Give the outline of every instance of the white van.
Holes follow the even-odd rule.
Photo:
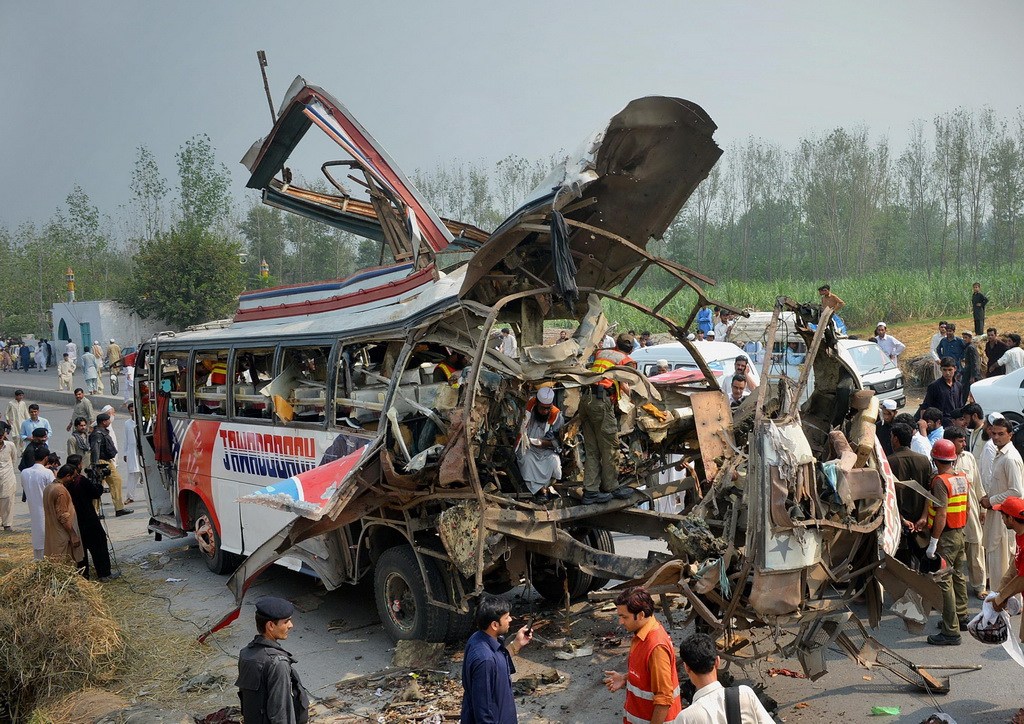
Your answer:
[[[837,343],[840,358],[854,374],[858,389],[872,389],[880,400],[893,399],[899,408],[906,406],[906,399],[903,376],[898,366],[891,361],[874,342],[840,337]],[[796,314],[790,311],[781,313],[772,356],[771,374],[785,374],[794,380],[798,378],[807,351],[805,341],[796,331]],[[739,317],[726,338],[737,345],[755,351],[754,356],[760,368],[764,352],[764,341],[772,316],[772,312],[751,312],[748,317]],[[807,397],[813,390],[813,371],[807,388]]]
[[[872,389],[880,400],[893,399],[899,408],[906,406],[906,399],[903,376],[900,370],[873,341],[840,338],[837,344],[840,358],[852,373],[858,389]],[[765,353],[763,340],[771,313],[753,313],[766,316],[760,335],[754,336],[756,324],[747,324],[740,328],[743,333],[737,336],[750,351],[745,351],[735,342],[697,341],[691,342],[711,369],[722,373],[723,377],[732,374],[736,357],[745,356],[752,369],[760,374]],[[783,318],[772,354],[770,374],[785,374],[794,380],[798,380],[806,355],[806,348],[803,338],[794,330],[795,316],[788,319]],[[691,355],[681,343],[673,342],[639,349],[629,355],[637,362],[639,370],[650,376],[657,373],[656,360],[666,359],[671,369],[698,369]],[[814,388],[814,375],[812,370],[801,404],[810,396]]]

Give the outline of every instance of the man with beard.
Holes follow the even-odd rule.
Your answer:
[[[90,453],[90,448],[88,426],[88,420],[83,417],[78,417],[74,419],[74,427],[67,442],[67,456],[79,455],[83,458],[87,457]]]
[[[70,432],[73,424],[79,418],[84,418],[87,422],[87,427],[95,418],[97,413],[95,411],[91,401],[86,397],[83,389],[79,387],[74,390],[75,403],[72,410],[71,418],[66,429]]]
[[[879,418],[876,422],[876,436],[886,455],[889,456],[893,453],[892,436],[892,427],[897,410],[897,406],[894,400],[886,399],[881,402],[880,407]]]
[[[527,402],[526,414],[517,447],[517,459],[522,479],[534,496],[534,502],[543,505],[553,498],[550,488],[551,483],[561,479],[560,441],[561,431],[565,424],[564,416],[554,404],[555,392],[551,386],[540,387],[536,395]]]
[[[65,465],[58,470],[57,477],[43,489],[43,505],[45,517],[45,531],[44,556],[49,559],[74,565],[85,556],[79,533],[76,512],[69,493],[64,484],[65,480],[73,474],[74,470],[71,466]]]
[[[464,724],[481,724],[486,721],[501,724],[514,724],[518,721],[510,676],[516,669],[511,658],[532,640],[532,630],[526,626],[521,627],[512,641],[506,644],[505,635],[509,633],[511,618],[508,601],[500,598],[485,595],[480,602],[476,615],[477,630],[467,641],[464,653],[462,674],[463,696],[460,721]]]
[[[119,572],[111,572],[111,565],[107,543],[107,538],[96,512],[96,503],[103,494],[103,482],[95,481],[82,474],[83,456],[69,454],[65,468],[72,468],[69,474],[62,468],[60,476],[70,495],[78,518],[79,530],[84,551],[81,559],[78,564],[85,578],[89,579],[89,560],[90,556],[98,579],[103,582],[119,577]]]

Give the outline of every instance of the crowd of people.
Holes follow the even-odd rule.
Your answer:
[[[129,515],[141,479],[136,449],[136,422],[133,403],[128,402],[126,419],[115,427],[116,410],[108,404],[97,412],[82,388],[77,388],[66,443],[64,460],[54,443],[54,428],[40,413],[40,405],[26,402],[24,390],[17,389],[0,417],[0,525],[5,533],[14,530],[13,509],[20,475],[22,499],[28,505],[33,556],[37,561],[45,557],[75,565],[88,579],[91,566],[100,582],[119,576],[111,567],[103,521],[102,497],[108,493],[116,517]]]
[[[103,378],[104,370],[111,378],[111,393],[117,394],[117,389],[123,390],[125,402],[129,400],[133,371],[129,358],[112,337],[105,348],[96,340],[80,355],[76,342],[68,341],[59,359],[55,355],[52,343],[44,338],[36,342],[9,339],[0,341],[0,371],[34,371],[46,373],[52,368],[57,372],[57,390],[71,390],[76,372],[81,370],[88,394],[104,394],[106,390]]]

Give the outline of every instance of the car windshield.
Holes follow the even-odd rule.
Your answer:
[[[881,350],[877,345],[868,343],[870,344],[851,346],[846,349],[858,370],[862,374],[870,374],[894,367],[890,359]]]

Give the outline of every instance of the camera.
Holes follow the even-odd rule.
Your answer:
[[[96,463],[85,469],[85,474],[93,483],[100,483],[111,475],[111,470],[109,464],[105,463]]]

